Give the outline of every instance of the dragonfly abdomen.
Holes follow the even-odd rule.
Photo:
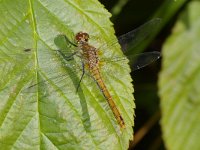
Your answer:
[[[91,72],[92,76],[96,82],[104,96],[108,103],[117,121],[121,128],[125,128],[125,123],[122,116],[121,115],[114,101],[107,88],[103,81],[102,77],[101,76],[98,68],[94,68],[96,69],[92,69]]]

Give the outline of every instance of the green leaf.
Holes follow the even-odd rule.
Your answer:
[[[200,111],[200,87],[199,89],[200,81],[200,44],[199,40],[200,34],[200,1],[194,1],[189,3],[187,7],[179,18],[173,30],[173,34],[169,37],[163,48],[163,66],[159,82],[161,102],[162,118],[161,122],[163,134],[164,141],[167,149],[172,150],[187,150],[189,149],[196,150],[200,149],[199,137],[200,133],[200,121],[199,117]]]
[[[133,138],[132,128],[133,124],[134,106],[132,93],[133,89],[130,76],[130,70],[127,62],[112,62],[104,66],[100,66],[102,77],[116,104],[125,121],[126,126],[125,130],[120,128],[106,100],[97,85],[90,76],[85,75],[78,92],[76,93],[76,86],[80,79],[81,72],[78,68],[73,71],[69,63],[56,52],[57,47],[54,42],[56,36],[60,34],[65,34],[70,41],[74,42],[74,35],[81,30],[90,34],[90,43],[97,48],[104,44],[114,40],[117,42],[111,22],[109,21],[110,15],[98,1],[92,0],[85,1],[53,0],[36,0],[32,1],[24,0],[8,0],[0,2],[0,85],[0,145],[1,149],[83,149],[111,149],[115,150],[120,149],[127,149],[129,144],[129,140]],[[103,48],[99,55],[106,58],[123,55],[118,44],[109,49]],[[80,64],[80,59],[74,59],[77,65]]]

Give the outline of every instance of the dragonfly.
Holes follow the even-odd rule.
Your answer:
[[[113,98],[110,93],[102,76],[101,71],[101,67],[100,62],[103,61],[107,62],[108,61],[121,61],[126,60],[126,57],[119,57],[101,60],[98,53],[100,48],[97,48],[89,42],[90,36],[87,32],[80,31],[74,36],[75,43],[70,41],[66,35],[62,34],[55,37],[54,41],[55,45],[59,48],[59,50],[55,50],[62,59],[66,62],[66,66],[71,68],[76,67],[76,65],[72,65],[71,61],[76,61],[74,57],[78,57],[80,63],[79,68],[82,72],[76,88],[76,93],[78,90],[85,74],[89,74],[90,77],[94,80],[104,97],[107,101],[111,110],[112,110],[114,116],[121,129],[127,128],[125,122]],[[145,27],[152,27],[156,24],[158,24],[160,20],[156,19],[157,20],[152,20],[148,22],[141,27],[125,34],[119,37],[118,41],[120,44],[123,51],[126,52],[127,48],[130,43],[135,43],[139,42],[145,38],[147,38],[149,34],[145,31],[143,34],[142,29]],[[143,53],[138,55],[134,57],[128,57],[132,61],[135,57],[134,61],[134,65],[132,65],[132,69],[135,70],[139,69],[155,61],[160,58],[160,53],[155,51],[153,52]],[[68,76],[62,75],[58,77],[53,77],[49,79],[55,81],[62,82],[62,77],[66,78]],[[42,81],[32,85],[27,90],[33,89],[40,84],[44,84],[50,80],[45,80],[47,81]],[[77,49],[72,52],[68,52],[69,47],[73,47]],[[32,50],[29,48],[25,49],[24,48],[24,52],[29,52]],[[140,39],[136,39],[137,35],[138,34],[142,35]],[[109,45],[113,46],[115,43]]]

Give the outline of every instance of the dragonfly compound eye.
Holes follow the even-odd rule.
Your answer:
[[[89,38],[89,34],[84,32],[78,32],[75,37],[75,40],[78,42],[88,42]]]

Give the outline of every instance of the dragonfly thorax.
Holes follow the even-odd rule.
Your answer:
[[[80,44],[82,52],[83,57],[86,63],[89,67],[91,69],[92,69],[98,66],[99,61],[97,52],[96,48],[92,46],[87,43],[83,43],[85,44]]]

